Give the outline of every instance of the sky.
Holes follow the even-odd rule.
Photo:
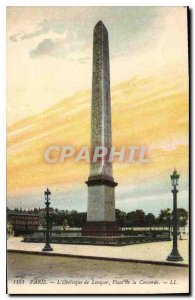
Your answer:
[[[69,160],[63,164],[48,165],[43,158],[44,151],[50,144],[71,145],[77,148],[90,143],[90,115],[91,93],[93,27],[101,19],[107,28],[109,36],[111,83],[113,145],[119,147],[123,145],[143,145],[147,147],[150,161],[147,165],[140,164],[114,163],[114,178],[119,184],[116,190],[116,207],[128,211],[140,209],[157,214],[159,210],[172,206],[170,175],[175,167],[181,172],[178,199],[178,206],[188,208],[188,102],[187,19],[186,8],[180,7],[7,7],[7,180],[7,202],[9,207],[21,206],[28,208],[44,205],[43,192],[47,186],[51,189],[53,206],[62,209],[75,209],[86,212],[87,202],[87,187],[84,183],[89,175],[89,165],[85,163],[75,163]]]

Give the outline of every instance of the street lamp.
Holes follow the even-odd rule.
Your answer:
[[[51,246],[50,245],[50,218],[49,209],[50,201],[49,203],[50,198],[48,197],[52,194],[51,193],[48,188],[47,189],[44,193],[46,202],[45,201],[46,207],[46,243],[43,249],[41,250],[44,251],[51,251],[53,250]]]
[[[178,229],[177,210],[177,195],[178,191],[176,187],[178,186],[178,181],[180,176],[175,169],[172,175],[170,175],[173,188],[172,192],[173,194],[173,246],[171,254],[167,257],[167,260],[170,261],[183,261],[183,259],[179,253],[178,251],[177,238]]]

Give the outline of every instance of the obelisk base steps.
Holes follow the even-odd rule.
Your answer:
[[[82,228],[82,236],[120,236],[121,234],[118,225],[117,226],[116,222],[104,222],[98,221],[96,222],[86,222],[86,223]]]

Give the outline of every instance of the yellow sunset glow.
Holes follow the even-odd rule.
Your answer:
[[[91,83],[92,47],[92,26],[90,34],[91,39],[89,44],[88,37],[81,39],[76,30],[80,31],[80,27],[75,25],[79,9],[38,8],[8,8],[7,45],[7,189],[8,195],[12,198],[42,191],[47,186],[54,189],[66,190],[83,189],[89,174],[89,164],[85,162],[75,162],[74,158],[82,146],[90,146]],[[188,83],[187,20],[186,8],[176,8],[157,8],[146,13],[151,14],[152,22],[144,16],[145,8],[140,9],[132,8],[139,18],[134,20],[135,24],[126,31],[126,26],[129,22],[128,13],[123,21],[123,8],[120,15],[121,33],[117,26],[112,30],[112,19],[108,8],[102,9],[101,14],[98,8],[89,8],[85,10],[86,16],[94,27],[97,18],[103,14],[103,21],[107,16],[108,30],[110,35],[111,71],[112,138],[112,143],[118,150],[122,146],[145,146],[147,150],[147,156],[150,160],[147,164],[114,162],[113,167],[114,178],[119,183],[119,187],[140,187],[140,184],[150,182],[155,185],[168,178],[175,166],[182,175],[183,181],[188,181],[188,132],[189,128]],[[44,159],[44,152],[51,145],[64,146],[73,146],[76,152],[73,158],[68,159],[63,163],[48,164]],[[124,53],[119,49],[114,34],[124,45]],[[64,17],[69,13],[72,17],[67,24]],[[81,24],[81,36],[85,30],[85,24]],[[26,12],[23,19],[19,18],[22,11]],[[49,47],[43,48],[44,43],[49,43]],[[144,26],[148,26],[147,30],[143,31]],[[128,41],[128,34],[132,36]]]

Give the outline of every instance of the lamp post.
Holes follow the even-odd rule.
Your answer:
[[[53,250],[51,246],[50,245],[50,218],[49,209],[50,201],[49,203],[50,198],[48,197],[52,194],[51,193],[48,188],[47,189],[44,193],[46,202],[45,201],[46,207],[46,243],[43,249],[41,250],[44,251],[51,251]]]
[[[170,175],[173,188],[172,192],[173,194],[173,246],[172,251],[168,257],[167,258],[168,261],[183,261],[183,259],[179,253],[178,250],[177,237],[178,229],[177,210],[177,195],[178,191],[177,189],[178,181],[180,176],[175,169],[172,175]]]

